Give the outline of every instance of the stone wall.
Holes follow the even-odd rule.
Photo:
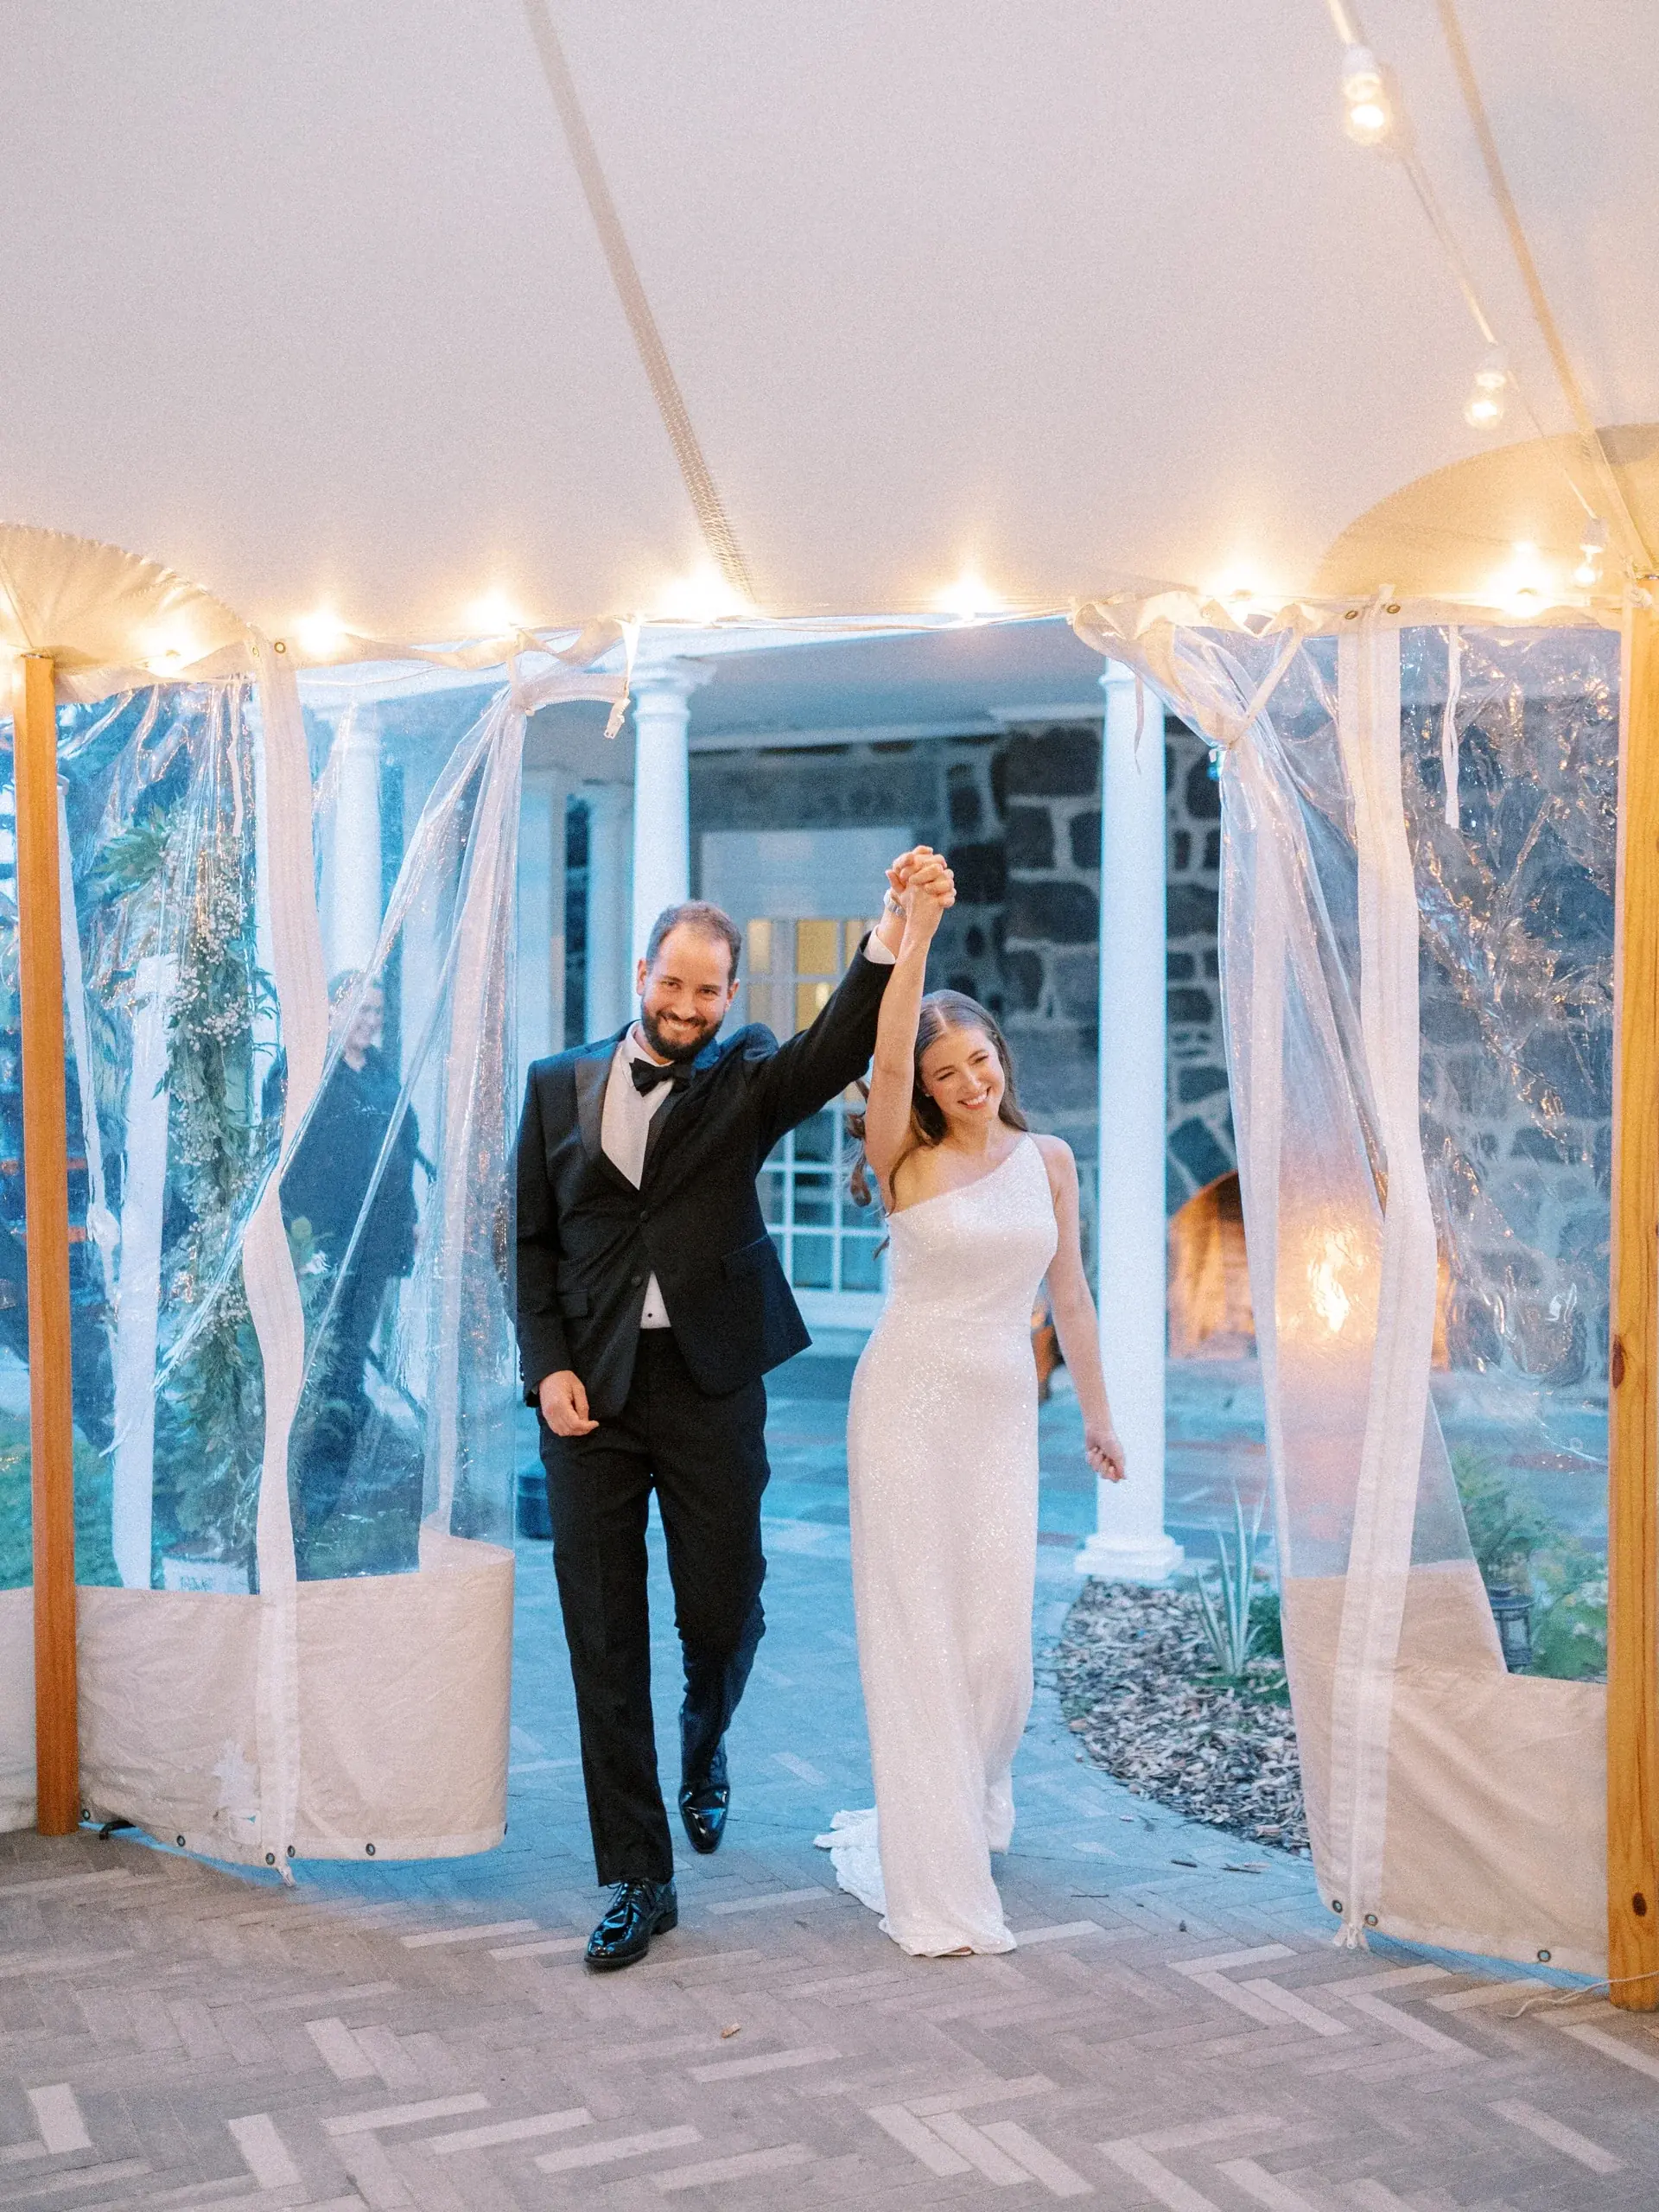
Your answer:
[[[1236,1157],[1220,1004],[1217,938],[1221,832],[1219,785],[1211,774],[1208,744],[1185,727],[1169,723],[1165,755],[1169,816],[1167,915],[1168,1118],[1166,1210],[1173,1214],[1191,1195],[1234,1168]]]
[[[933,961],[936,981],[977,997],[1002,1021],[1016,1058],[1021,1096],[1035,1126],[1065,1135],[1077,1154],[1084,1188],[1085,1249],[1091,1249],[1096,1121],[1100,804],[1098,723],[1014,728],[990,735],[692,754],[691,809],[694,853],[702,830],[838,829],[897,820],[950,855],[959,900],[942,925]],[[1171,723],[1165,748],[1169,817],[1169,1138],[1166,1186],[1170,1210],[1234,1164],[1219,1014],[1216,936],[1220,836],[1218,788],[1210,777],[1207,747],[1188,729]]]

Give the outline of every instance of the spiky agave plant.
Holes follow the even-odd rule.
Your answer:
[[[1217,1586],[1213,1586],[1205,1568],[1199,1568],[1194,1579],[1205,1632],[1217,1671],[1230,1681],[1242,1678],[1256,1644],[1256,1629],[1252,1615],[1262,1541],[1262,1502],[1258,1499],[1249,1522],[1236,1484],[1233,1492],[1233,1547],[1220,1530],[1216,1533]]]

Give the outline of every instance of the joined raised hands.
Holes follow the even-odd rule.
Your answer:
[[[897,858],[887,871],[890,891],[906,917],[906,934],[918,933],[925,939],[931,939],[943,912],[956,902],[954,876],[944,856],[925,845],[919,845]]]

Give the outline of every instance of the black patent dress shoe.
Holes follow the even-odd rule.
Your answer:
[[[611,1971],[636,1963],[646,1955],[652,1938],[677,1926],[677,1900],[672,1878],[666,1881],[631,1881],[616,1885],[607,1910],[590,1937],[585,1952],[585,1964],[594,1971]]]
[[[685,1830],[695,1851],[702,1855],[711,1854],[720,1847],[730,1802],[729,1784],[708,1781],[683,1786],[679,1793],[678,1804]]]

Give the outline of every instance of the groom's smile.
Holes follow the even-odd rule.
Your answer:
[[[648,966],[643,960],[639,968],[639,1031],[650,1050],[661,1060],[691,1060],[716,1035],[736,991],[735,950],[723,936],[683,925],[666,932]]]

